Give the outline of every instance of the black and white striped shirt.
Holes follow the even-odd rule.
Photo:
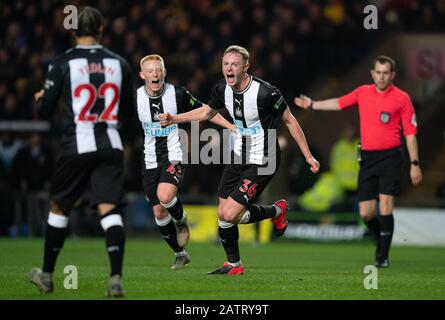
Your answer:
[[[165,113],[176,114],[189,111],[202,106],[201,102],[194,98],[186,88],[175,86],[169,83],[164,83],[163,92],[158,96],[150,96],[147,91],[145,85],[140,87],[137,91],[137,105],[138,115],[145,136],[144,141],[144,160],[146,169],[152,169],[157,167],[161,164],[167,164],[171,162],[179,162],[183,161],[183,155],[180,142],[179,129],[178,125],[174,124],[166,127],[161,127],[159,120],[159,114]]]
[[[63,110],[62,119],[57,119],[63,123],[62,149],[61,155],[81,154],[110,148],[123,150],[122,143],[117,127],[119,121],[132,116],[134,105],[130,65],[123,58],[100,45],[91,45],[87,46],[76,46],[56,58],[50,65],[44,87],[45,91],[38,110],[41,117],[48,118],[57,106],[60,100]]]
[[[279,149],[277,141],[275,140],[276,150],[268,150],[268,143],[269,129],[277,129],[277,121],[288,106],[282,95],[278,89],[267,82],[255,77],[251,76],[248,86],[241,92],[237,92],[227,85],[225,79],[221,79],[215,87],[210,97],[209,106],[213,109],[227,108],[227,109],[237,128],[234,147],[235,154],[243,158],[243,162],[251,163],[261,165],[266,163],[266,158],[270,155],[278,155]]]

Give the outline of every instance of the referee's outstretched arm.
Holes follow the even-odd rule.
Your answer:
[[[300,95],[300,97],[295,97],[294,99],[294,103],[299,107],[300,107],[304,109],[323,110],[330,111],[339,111],[341,110],[340,106],[338,102],[338,98],[334,98],[325,100],[318,101],[314,101],[310,98],[304,95]]]

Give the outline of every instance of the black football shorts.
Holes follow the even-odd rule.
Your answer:
[[[169,183],[179,187],[181,182],[183,179],[185,171],[185,166],[179,162],[174,164],[173,163],[161,164],[156,168],[150,169],[146,169],[144,165],[142,168],[142,183],[144,191],[149,202],[152,207],[160,203],[157,194],[157,188],[160,182]]]
[[[401,182],[401,171],[403,159],[401,147],[378,151],[362,151],[361,154],[360,168],[358,182],[358,195],[359,201],[378,199],[379,194],[398,196],[400,194]]]
[[[122,207],[125,203],[123,199],[123,151],[116,149],[107,149],[88,153],[62,156],[56,163],[55,170],[51,181],[50,194],[50,200],[63,205],[73,206],[85,191],[89,190],[89,198],[91,207],[96,209],[98,204],[103,203],[110,203]]]
[[[277,157],[276,162],[276,167],[273,173],[266,175],[259,174],[259,169],[264,168],[264,166],[253,164],[227,164],[222,175],[218,189],[218,196],[224,199],[230,197],[245,207],[255,202],[275,175],[279,167],[280,161],[280,157]]]

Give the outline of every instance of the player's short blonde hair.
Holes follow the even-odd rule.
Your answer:
[[[152,54],[150,55],[144,56],[140,61],[140,66],[141,70],[144,63],[151,60],[160,61],[165,69],[164,59],[159,55],[157,54]]]
[[[231,45],[225,50],[223,55],[225,55],[228,53],[237,53],[241,55],[245,63],[248,63],[249,61],[249,57],[250,57],[249,53],[247,49],[241,46],[237,45]]]

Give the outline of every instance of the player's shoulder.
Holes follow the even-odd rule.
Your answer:
[[[188,92],[187,88],[184,86],[173,84],[169,82],[164,82],[164,86],[163,90],[161,94],[162,95],[173,92],[177,97],[185,94]]]
[[[273,92],[279,89],[273,84],[263,79],[253,76],[252,77],[252,81],[255,82],[259,83],[260,87],[268,92]]]
[[[72,47],[54,58],[50,63],[50,65],[55,66],[59,66],[65,64],[67,64],[70,60],[78,58],[85,57],[85,51],[81,50],[77,47]],[[101,50],[103,56],[107,58],[107,57],[118,60],[123,65],[129,68],[131,68],[127,60],[118,54],[102,46],[94,47],[95,50]]]
[[[218,80],[215,85],[214,88],[216,90],[221,91],[219,92],[224,92],[227,85],[226,81],[223,77],[222,79]]]
[[[279,92],[278,88],[274,85],[260,78],[253,76],[252,77],[252,81],[255,82],[259,83],[261,91],[266,92],[264,93],[272,95],[277,93],[278,92]]]
[[[116,59],[120,61],[121,63],[122,64],[129,67],[129,64],[127,60],[123,57],[111,50],[105,47],[102,47],[101,49],[105,56]]]
[[[174,84],[168,83],[170,82],[165,82],[166,88],[172,87],[174,89],[176,93],[184,93],[188,91],[186,87],[184,86]]]
[[[75,47],[73,47],[60,54],[56,56],[50,61],[49,66],[51,68],[55,66],[62,66],[62,65],[67,63],[73,56],[74,55]]]
[[[144,85],[142,85],[136,89],[137,94],[145,94],[145,90]]]
[[[264,86],[269,89],[273,89],[272,90],[276,88],[277,87],[272,84],[260,78],[253,76],[252,77],[252,81],[258,82],[259,84]]]

